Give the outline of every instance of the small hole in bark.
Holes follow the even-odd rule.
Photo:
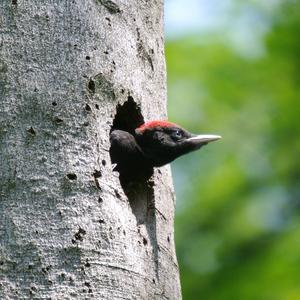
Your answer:
[[[93,174],[94,178],[100,178],[102,175],[101,171],[99,170],[95,170]]]
[[[93,174],[92,174],[94,178],[95,186],[96,184],[97,189],[101,190],[101,189],[98,179],[99,178],[102,176],[101,172],[99,170],[95,170]]]
[[[37,291],[37,288],[33,286],[29,289],[34,293],[38,292]]]
[[[98,222],[100,224],[104,224],[106,222],[102,219],[99,219]]]
[[[106,165],[106,161],[104,160],[102,160],[102,165],[105,166]]]
[[[57,102],[55,101],[53,101],[52,104],[53,106],[57,106]]]
[[[95,93],[95,83],[93,79],[90,79],[88,85],[88,89],[93,93]]]
[[[90,60],[92,58],[90,56],[86,56],[86,60]]]
[[[17,5],[17,0],[12,0],[12,5]]]
[[[170,244],[170,237],[168,235],[167,240]]]
[[[83,241],[83,238],[86,233],[86,231],[80,227],[76,233],[74,235],[75,239],[81,241]]]
[[[85,106],[85,110],[87,111],[91,111],[91,107],[87,104]]]
[[[143,238],[143,244],[145,247],[148,243],[147,239],[144,237]]]
[[[67,174],[68,179],[72,180],[76,180],[77,179],[77,175],[74,173],[71,173]]]
[[[98,111],[99,109],[99,105],[97,104],[95,104],[95,107]]]
[[[59,118],[60,117],[56,117],[55,116],[54,121],[56,124],[60,124],[63,123],[63,119]]]
[[[30,127],[27,131],[32,135],[36,135],[36,133],[34,129],[32,128],[34,127]]]
[[[121,197],[121,196],[117,190],[115,189],[114,191],[117,198],[120,199]]]
[[[98,199],[98,203],[102,203],[103,201],[102,197],[99,196]]]

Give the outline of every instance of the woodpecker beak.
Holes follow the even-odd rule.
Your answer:
[[[197,144],[204,144],[218,140],[222,138],[221,136],[217,135],[196,135],[192,137],[187,139],[188,142],[191,142]]]

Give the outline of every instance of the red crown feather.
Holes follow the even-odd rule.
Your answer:
[[[139,127],[138,126],[138,130],[143,131],[148,129],[152,129],[159,126],[162,127],[181,127],[176,124],[165,120],[156,120],[152,121],[149,121],[143,124]]]

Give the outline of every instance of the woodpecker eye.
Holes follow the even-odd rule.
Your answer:
[[[181,139],[183,135],[182,131],[178,129],[176,130],[172,133],[172,137],[176,139]]]

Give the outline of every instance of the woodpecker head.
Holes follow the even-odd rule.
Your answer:
[[[199,149],[203,146],[210,142],[215,141],[221,138],[221,136],[215,135],[196,135],[190,133],[176,124],[166,121],[151,121],[144,124],[135,130],[135,137],[137,142],[144,154],[154,166],[158,167],[166,164],[172,161],[178,157],[185,154]]]

